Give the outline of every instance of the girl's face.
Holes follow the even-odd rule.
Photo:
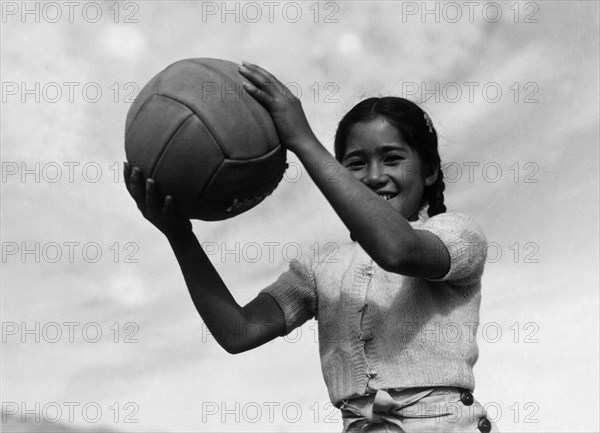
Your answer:
[[[406,218],[410,221],[417,220],[420,207],[425,187],[430,185],[435,181],[436,175],[425,177],[421,161],[416,151],[405,142],[398,131],[383,118],[379,117],[373,120],[359,123],[352,126],[347,137],[344,157],[341,163],[347,168],[362,182],[388,202]]]

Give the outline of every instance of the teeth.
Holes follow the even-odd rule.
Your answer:
[[[385,200],[389,200],[395,196],[396,195],[390,194],[380,194],[380,197],[384,198]]]

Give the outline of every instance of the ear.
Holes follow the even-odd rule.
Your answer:
[[[425,178],[425,183],[426,187],[428,187],[432,185],[436,182],[438,175],[439,168],[435,168],[432,174]]]

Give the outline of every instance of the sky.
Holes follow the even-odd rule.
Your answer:
[[[228,355],[210,335],[191,302],[177,263],[166,239],[141,216],[122,183],[125,117],[136,94],[159,70],[180,59],[209,57],[239,62],[245,60],[264,66],[298,94],[315,134],[331,152],[337,121],[355,104],[368,96],[402,95],[420,104],[430,115],[439,134],[448,210],[469,214],[481,225],[490,243],[483,281],[475,396],[503,432],[598,431],[598,339],[599,317],[598,281],[599,3],[582,1],[492,2],[191,2],[175,1],[21,2],[3,1],[1,31],[1,222],[2,264],[0,304],[2,327],[1,378],[2,428],[6,431],[81,431],[132,432],[341,431],[340,416],[329,402],[320,367],[314,320],[289,335],[244,354]],[[194,221],[194,232],[237,301],[243,305],[286,270],[291,259],[312,254],[322,258],[350,239],[346,229],[293,154],[288,152],[289,169],[275,192],[257,207],[232,219],[219,222]]]

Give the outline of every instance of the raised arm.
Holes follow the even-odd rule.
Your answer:
[[[271,74],[258,66],[245,63],[240,68],[241,74],[249,80],[250,84],[245,84],[245,89],[268,110],[275,124],[282,143],[299,157],[312,179],[358,242],[374,261],[382,268],[388,271],[410,276],[429,278],[437,278],[442,276],[449,270],[450,258],[446,246],[434,235],[423,230],[415,230],[404,216],[360,181],[332,156],[318,140],[309,125],[299,100],[278,80]]]
[[[194,305],[217,342],[229,353],[240,353],[259,346],[285,333],[285,322],[283,313],[273,298],[269,295],[261,294],[242,308],[235,300],[203,250],[193,232],[190,221],[174,214],[173,199],[168,195],[161,206],[152,178],[144,180],[143,175],[139,169],[125,164],[124,176],[127,188],[144,216],[166,236],[177,258]]]

